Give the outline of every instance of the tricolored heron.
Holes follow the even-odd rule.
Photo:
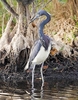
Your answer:
[[[39,10],[41,11],[38,11],[36,15],[31,19],[31,23],[32,22],[36,19],[43,15],[45,15],[47,18],[43,21],[40,23],[39,27],[38,31],[39,30],[38,34],[39,32],[39,38],[35,43],[32,48],[30,54],[29,59],[24,69],[24,70],[31,69],[32,69],[32,84],[34,81],[34,75],[35,65],[37,65],[42,64],[41,68],[41,72],[42,82],[44,85],[43,71],[43,66],[44,62],[47,58],[49,55],[51,48],[51,44],[52,46],[51,40],[48,36],[43,33],[43,29],[46,24],[51,20],[51,18],[50,14],[43,10]]]

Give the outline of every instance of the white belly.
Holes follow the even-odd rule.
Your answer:
[[[45,52],[45,48],[42,46],[40,49],[40,50],[35,58],[32,62],[34,64],[40,64],[44,62],[46,60],[49,55],[51,49],[51,45],[50,44],[48,48]]]

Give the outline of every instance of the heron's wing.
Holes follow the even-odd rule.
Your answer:
[[[41,41],[39,40],[37,41],[36,41],[31,50],[30,56],[29,59],[30,62],[35,58],[39,51],[41,46]]]

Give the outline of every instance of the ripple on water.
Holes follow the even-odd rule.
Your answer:
[[[10,92],[5,92],[5,89],[0,89],[0,100],[78,100],[78,86],[70,85],[70,84],[64,87],[65,86],[60,87],[56,85],[55,84],[51,86],[51,84],[45,84],[45,86],[43,87],[36,85],[34,89],[31,89],[31,85],[26,91],[26,87],[25,90],[23,86],[23,89],[16,89],[15,93],[13,90],[13,92],[9,91]]]

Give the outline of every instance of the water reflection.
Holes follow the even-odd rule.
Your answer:
[[[34,85],[32,83],[32,89],[31,100],[34,100],[40,98],[42,100],[43,98],[43,89],[44,83],[42,81],[41,87],[38,91],[34,86],[33,88]]]
[[[40,80],[36,80],[34,86],[33,90],[32,87],[32,85],[30,81],[28,83],[24,81],[25,82],[18,82],[15,86],[12,81],[12,84],[11,81],[9,87],[6,83],[0,82],[0,100],[78,100],[78,81],[74,81],[60,80],[59,81],[50,79],[51,80],[45,80],[44,87]]]

